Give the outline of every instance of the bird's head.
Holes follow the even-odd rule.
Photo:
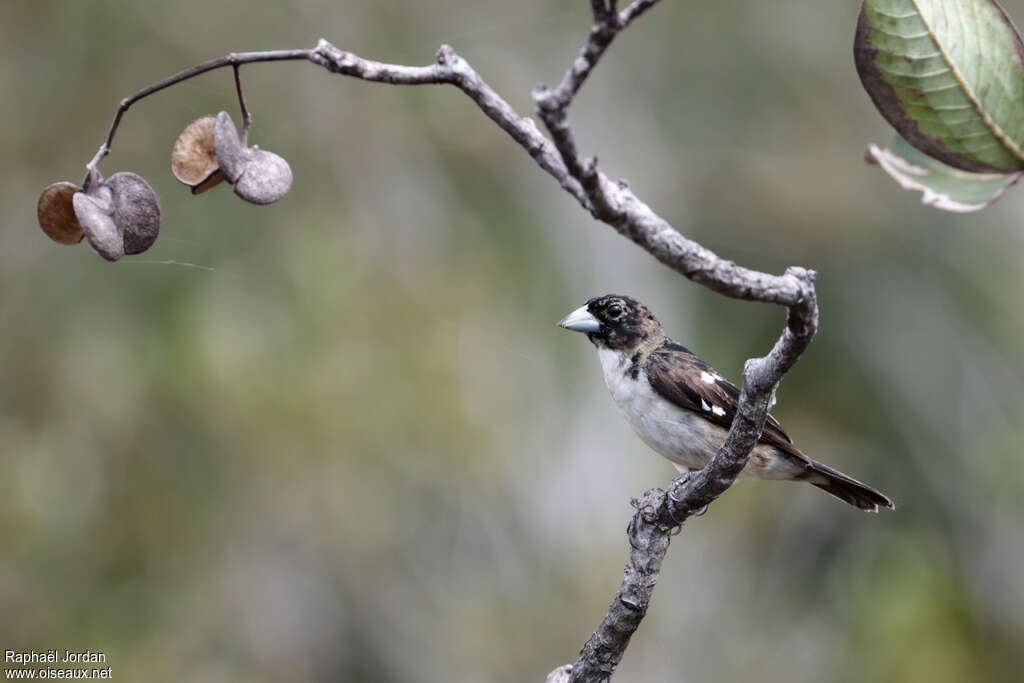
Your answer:
[[[566,329],[586,333],[591,342],[597,346],[617,350],[631,350],[663,336],[660,324],[651,312],[642,304],[627,296],[610,294],[590,299],[584,305],[565,316],[557,325]]]

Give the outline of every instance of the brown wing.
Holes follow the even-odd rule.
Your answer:
[[[682,408],[698,413],[707,419],[728,429],[734,419],[740,392],[736,386],[718,374],[715,370],[684,347],[673,342],[667,342],[649,355],[645,368],[651,386],[658,394]],[[769,414],[759,441],[773,445],[782,450],[806,459],[793,445],[791,440],[777,420]]]

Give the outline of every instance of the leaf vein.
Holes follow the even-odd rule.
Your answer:
[[[963,135],[954,135],[955,138],[959,140],[966,140],[974,138],[983,136],[990,135],[989,131],[985,130],[979,132]]]
[[[912,40],[927,37],[930,35],[927,31],[911,35],[906,35],[899,33],[888,31],[881,28],[874,27],[873,31],[884,35],[902,40]]]
[[[928,54],[922,54],[920,55],[912,53],[901,53],[893,51],[889,51],[888,54],[894,57],[901,58],[909,58],[921,61],[943,56],[941,52],[935,52]]]
[[[888,13],[880,9],[875,8],[874,12],[880,15],[888,18],[900,20],[919,16],[919,13],[913,12],[907,14],[899,15]]]
[[[933,88],[923,89],[920,91],[924,94],[931,94],[959,87],[956,82],[950,84]]]
[[[893,76],[915,79],[923,79],[941,75],[949,72],[952,70],[947,67],[937,71],[917,74],[913,73],[907,73],[894,70],[886,67],[876,62],[876,66],[881,70]]]

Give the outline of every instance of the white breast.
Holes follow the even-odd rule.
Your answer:
[[[691,411],[682,409],[655,392],[643,370],[639,368],[635,378],[631,376],[632,364],[627,353],[599,348],[599,356],[604,372],[605,382],[619,411],[623,414],[635,432],[648,446],[670,461],[681,471],[701,469],[714,457],[724,440],[728,430]],[[766,444],[757,444],[747,465],[740,474],[740,478],[777,479],[789,479],[803,472],[803,466],[799,462],[783,456],[773,447]]]
[[[627,353],[599,348],[599,356],[604,372],[605,381],[615,403],[635,432],[648,446],[683,469],[701,469],[709,462],[725,438],[726,430],[708,421],[691,411],[681,409],[655,392],[642,369],[634,379],[630,374],[632,365]]]

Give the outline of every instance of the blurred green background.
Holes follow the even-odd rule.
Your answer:
[[[236,107],[230,71],[215,72],[143,101],[128,113],[103,171],[137,171],[150,181],[163,203],[163,233],[152,251],[116,264],[45,239],[34,218],[38,192],[57,179],[79,182],[120,98],[173,72],[230,51],[313,46],[320,36],[366,57],[420,65],[448,41],[520,112],[530,113],[529,88],[560,79],[589,27],[589,5],[582,0],[311,1],[270,3],[5,0],[0,6],[3,185],[0,290],[0,649],[99,649],[120,681],[537,681],[574,655],[603,614],[621,578],[631,497],[670,480],[675,471],[634,437],[606,394],[594,351],[582,337],[556,329],[553,322],[594,294],[626,292],[649,304],[673,335],[736,380],[745,358],[765,352],[783,326],[782,310],[721,298],[677,276],[585,213],[467,99],[449,87],[398,88],[346,79],[302,62],[244,68],[255,142],[290,159],[296,180],[291,194],[273,207],[248,206],[224,187],[194,198],[169,173],[170,144],[192,118]],[[891,133],[860,87],[850,53],[858,2],[667,1],[617,40],[570,114],[581,145],[687,235],[746,266],[777,272],[794,263],[818,269],[822,324],[818,339],[783,384],[775,412],[806,452],[871,483],[897,499],[897,511],[868,517],[805,485],[742,482],[673,541],[651,609],[616,676],[619,681],[1011,681],[1024,669],[1024,346],[1022,189],[982,214],[955,216],[929,209],[861,159],[867,142],[888,142]],[[1024,0],[1013,1],[1008,12],[1024,18]]]

